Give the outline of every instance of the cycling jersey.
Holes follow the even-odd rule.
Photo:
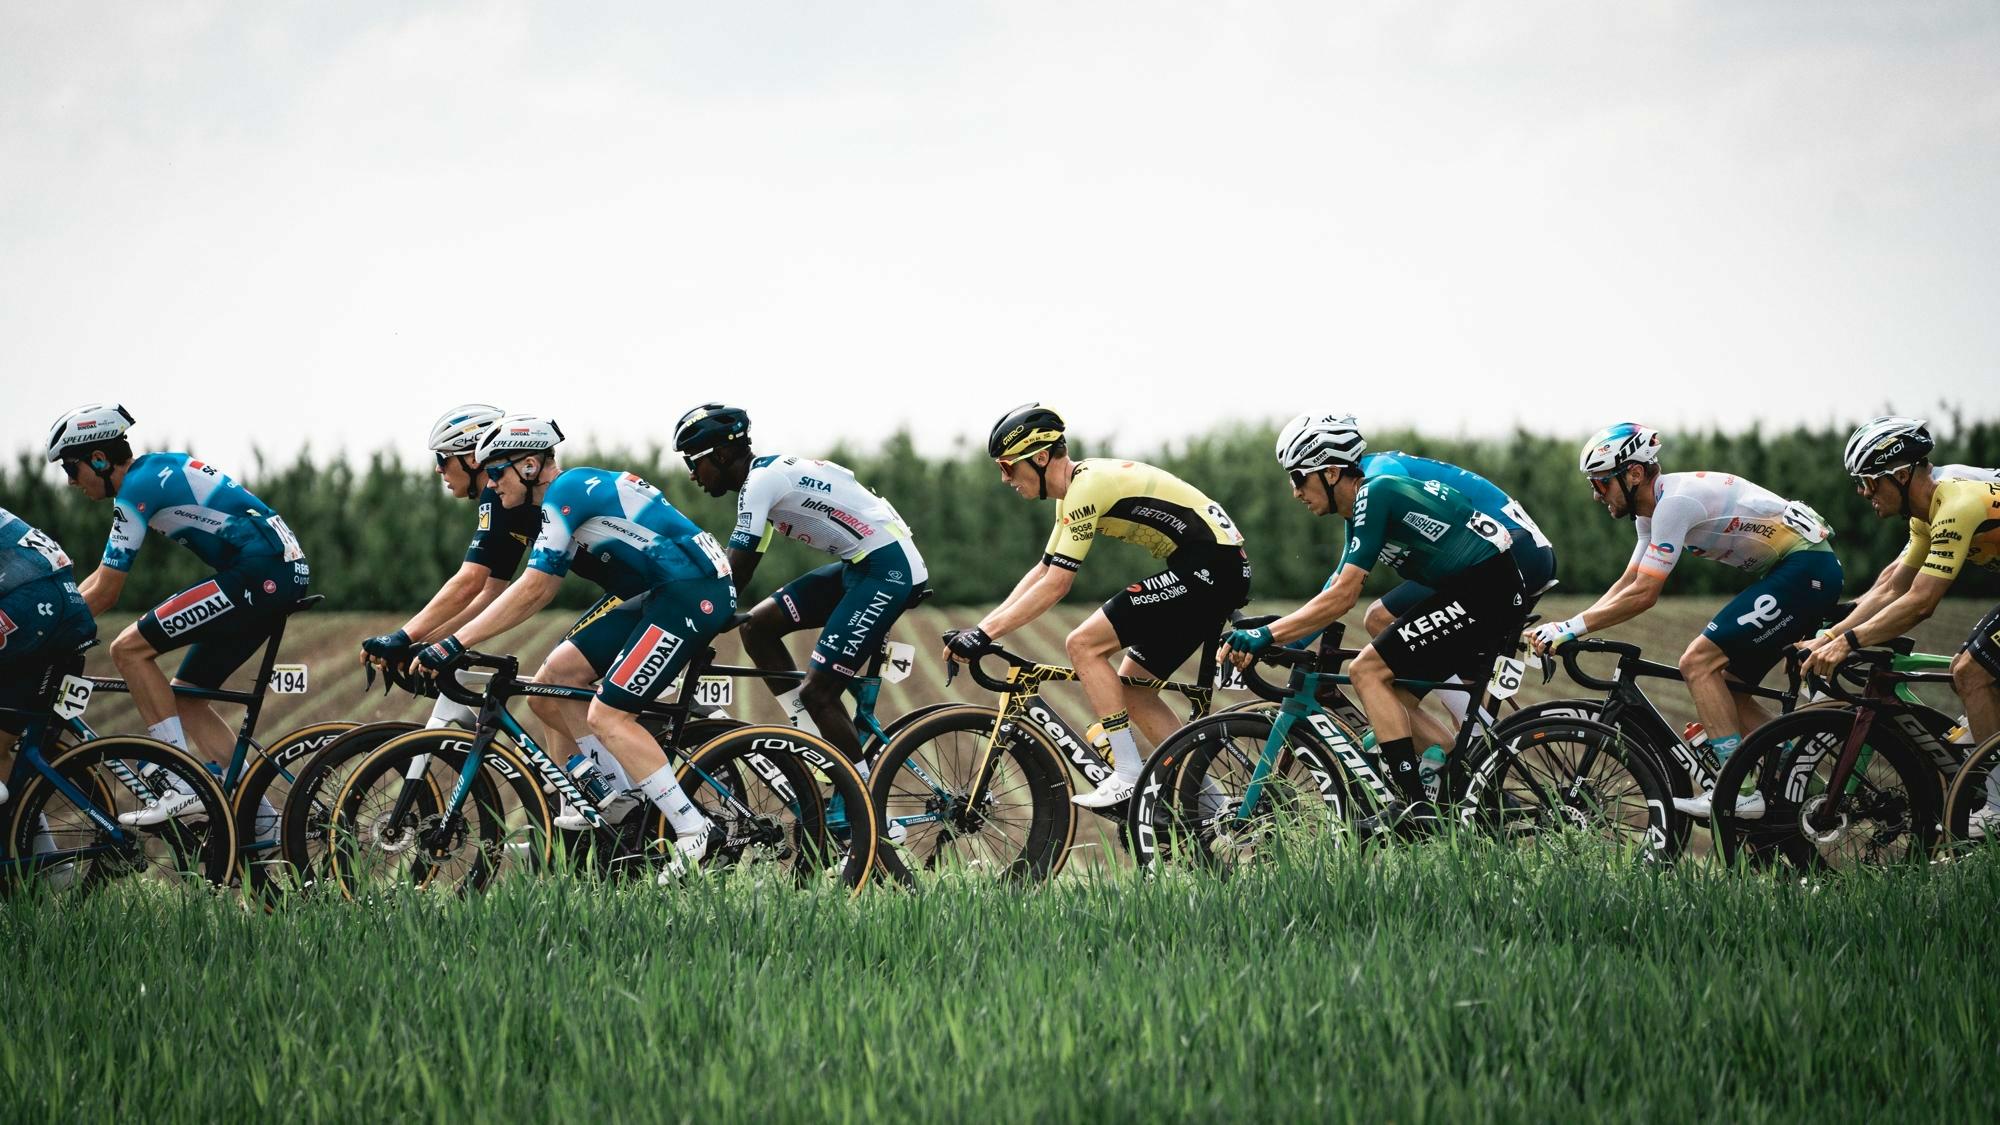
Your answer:
[[[1520,504],[1481,475],[1452,464],[1396,451],[1365,454],[1358,463],[1364,478],[1399,476],[1422,482],[1435,481],[1448,486],[1462,496],[1477,510],[1496,519],[1518,539],[1523,532],[1536,546],[1551,547],[1550,542]]]
[[[1784,558],[1797,550],[1832,550],[1826,541],[1833,533],[1823,518],[1807,505],[1781,497],[1739,476],[1712,472],[1686,472],[1660,475],[1655,481],[1655,507],[1652,517],[1635,517],[1637,543],[1628,565],[1665,579],[1684,552],[1762,575]]]
[[[562,472],[543,495],[541,528],[527,563],[530,568],[561,577],[572,569],[616,596],[627,599],[672,582],[729,576],[731,570],[719,544],[670,504],[656,488],[634,474],[580,466]]]
[[[510,579],[517,574],[525,554],[540,532],[542,512],[540,507],[526,502],[512,509],[505,507],[496,489],[488,485],[479,495],[477,527],[463,561],[487,568],[491,576]]]
[[[728,544],[731,549],[764,552],[775,535],[783,535],[848,562],[858,561],[885,544],[911,538],[910,528],[887,500],[861,486],[849,470],[833,462],[775,455],[754,459],[740,491],[736,525]],[[920,580],[928,575],[917,559],[915,577]]]
[[[188,548],[210,568],[226,571],[240,559],[277,558],[287,562],[302,562],[306,555],[283,519],[255,496],[214,467],[183,453],[159,452],[142,455],[129,464],[114,502],[112,530],[101,562],[116,571],[129,572],[148,528]]]
[[[1157,558],[1169,559],[1186,548],[1240,547],[1245,539],[1221,507],[1198,490],[1164,470],[1136,462],[1089,458],[1075,463],[1068,492],[1059,503],[1058,518],[1044,551],[1046,564],[1078,571],[1096,536],[1103,535],[1133,543]]]
[[[1450,577],[1511,549],[1512,535],[1495,518],[1479,511],[1451,486],[1435,481],[1419,481],[1408,477],[1391,476],[1365,479],[1357,489],[1342,564],[1370,572],[1384,563],[1404,577],[1436,588]]]
[[[58,575],[66,579],[73,577],[71,560],[55,540],[0,506],[0,598],[27,584]]]
[[[1911,519],[1911,540],[1902,560],[1904,565],[1948,580],[1956,579],[1965,563],[1991,570],[2000,570],[2000,483],[1972,480],[1946,480],[1936,484],[1927,520]]]

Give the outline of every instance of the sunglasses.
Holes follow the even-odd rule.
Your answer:
[[[83,461],[64,459],[60,463],[68,479],[74,481],[83,467]]]
[[[1601,495],[1608,493],[1612,484],[1620,478],[1616,474],[1601,476],[1591,476],[1587,478],[1594,494]]]
[[[1292,486],[1294,490],[1302,490],[1306,481],[1310,477],[1307,472],[1296,470],[1288,471]]]
[[[483,467],[487,479],[492,482],[497,483],[502,479],[508,469],[513,468],[517,463],[514,459],[494,464],[489,464]]]

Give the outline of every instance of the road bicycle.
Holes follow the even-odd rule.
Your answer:
[[[492,672],[482,691],[470,690],[453,675],[437,677],[437,688],[450,700],[478,710],[474,730],[426,729],[394,736],[360,760],[331,803],[327,833],[331,876],[350,898],[388,884],[443,885],[481,890],[510,860],[534,870],[553,864],[563,843],[553,829],[549,792],[578,812],[592,826],[590,843],[608,872],[649,870],[670,858],[674,835],[664,816],[648,802],[614,826],[599,803],[529,735],[506,708],[511,699],[524,696],[589,701],[595,690],[521,680],[516,658],[467,652],[460,667]],[[719,867],[769,867],[800,883],[830,869],[857,892],[874,869],[877,832],[865,785],[852,764],[824,740],[786,726],[728,726],[697,744],[692,737],[704,729],[689,721],[696,685],[704,674],[758,675],[757,669],[714,668],[712,648],[688,664],[674,700],[649,704],[640,714],[653,722],[688,795],[720,831],[705,865]],[[848,811],[845,838],[837,838],[826,817],[829,796],[842,799]]]

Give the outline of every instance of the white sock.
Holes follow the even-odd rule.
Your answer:
[[[678,836],[706,831],[709,821],[684,793],[671,765],[667,765],[640,782],[638,786],[642,793],[661,810]]]
[[[180,719],[176,715],[150,725],[148,729],[149,736],[156,740],[167,743],[184,752],[188,750]]]
[[[808,712],[802,699],[803,687],[777,694],[776,698],[790,722],[795,728],[817,736],[821,733]]]
[[[614,794],[634,788],[632,782],[617,759],[596,735],[586,735],[576,740],[577,749],[595,761]]]
[[[1142,771],[1144,763],[1137,748],[1135,739],[1129,727],[1107,732],[1113,753],[1113,763],[1116,776],[1125,781],[1136,781]]]
[[[1984,781],[1987,808],[2000,810],[2000,769],[1990,769]]]
[[[266,798],[260,797],[255,819],[255,838],[260,841],[274,838],[279,825],[280,814],[276,807]]]
[[[473,710],[449,699],[439,698],[433,708],[432,714],[426,725],[427,729],[435,729],[447,726],[457,726],[470,730],[477,722],[477,713]]]
[[[50,827],[45,815],[37,814],[37,830],[31,842],[32,853],[38,855],[45,854],[57,850],[55,842],[50,832]]]
[[[1471,693],[1458,691],[1441,691],[1436,693],[1441,704],[1452,717],[1454,725],[1454,733],[1464,725],[1471,701]],[[1463,677],[1455,675],[1444,682],[1452,684],[1461,684],[1466,682]]]

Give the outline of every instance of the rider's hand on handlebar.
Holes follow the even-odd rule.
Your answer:
[[[947,660],[969,663],[991,648],[993,643],[985,631],[976,627],[971,629],[949,631],[942,636],[945,642],[943,654]]]
[[[396,667],[408,662],[414,643],[405,630],[400,629],[392,633],[368,638],[361,643],[363,664],[375,662],[385,666]]]
[[[1528,633],[1529,644],[1537,655],[1546,656],[1555,652],[1577,639],[1578,635],[1573,626],[1572,621],[1550,622],[1539,625]]]
[[[1234,630],[1229,633],[1220,652],[1221,657],[1229,660],[1239,668],[1248,668],[1255,655],[1270,647],[1274,642],[1271,627],[1265,626],[1250,630]]]
[[[449,669],[458,663],[466,651],[464,644],[453,634],[423,649],[418,655],[418,659],[428,671],[434,674]]]
[[[1810,642],[1801,642],[1801,647],[1810,651],[1803,667],[1807,673],[1824,678],[1830,676],[1840,663],[1853,653],[1853,648],[1847,638],[1848,633],[1820,637]]]

